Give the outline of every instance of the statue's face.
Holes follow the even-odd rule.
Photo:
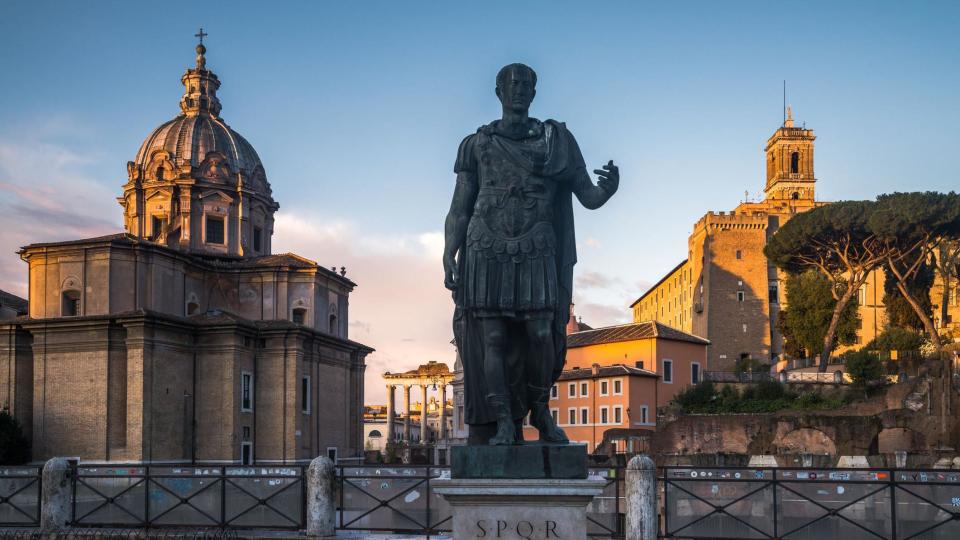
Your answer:
[[[517,112],[524,112],[528,110],[536,93],[532,75],[527,70],[521,69],[512,69],[509,77],[502,85],[498,87],[496,92],[504,108]]]

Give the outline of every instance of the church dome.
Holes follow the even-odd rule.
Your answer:
[[[157,127],[144,141],[139,150],[134,161],[135,165],[147,170],[158,151],[166,151],[165,155],[175,167],[189,166],[200,168],[210,153],[215,152],[221,154],[230,171],[237,172],[241,171],[249,175],[263,168],[260,158],[250,143],[230,127],[219,117],[208,114],[192,115],[181,114]]]
[[[237,186],[269,197],[271,191],[260,159],[251,144],[220,117],[221,104],[216,94],[221,84],[216,74],[206,68],[205,47],[201,42],[196,49],[196,68],[186,70],[180,79],[186,90],[180,100],[181,114],[162,124],[151,132],[141,145],[134,160],[129,165],[130,180],[159,181],[188,177],[204,182]]]
[[[128,233],[142,239],[176,249],[198,254],[220,256],[259,257],[270,255],[275,212],[280,207],[275,201],[261,161],[251,144],[220,117],[221,104],[216,94],[221,84],[216,74],[207,69],[202,31],[196,35],[202,39],[196,48],[196,67],[187,69],[181,78],[185,90],[180,100],[180,114],[153,130],[142,143],[133,161],[128,162],[128,177],[118,202],[124,209],[125,227]]]

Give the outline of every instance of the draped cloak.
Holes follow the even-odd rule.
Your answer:
[[[531,160],[522,143],[497,133],[495,122],[480,128],[461,143],[454,169],[455,173],[470,172],[474,181],[480,182],[482,164],[481,153],[488,152],[543,180],[556,182],[552,205],[552,224],[555,241],[553,262],[556,266],[556,279],[550,286],[556,287],[552,309],[552,337],[555,355],[548,369],[550,381],[529,381],[533,385],[550,387],[559,378],[565,362],[566,350],[565,328],[569,319],[572,290],[573,267],[576,262],[576,252],[572,203],[573,186],[577,176],[586,174],[584,161],[577,143],[563,123],[547,119],[538,135],[546,140],[545,159]],[[464,371],[464,415],[466,424],[485,424],[495,422],[497,417],[486,401],[487,391],[483,369],[484,353],[481,319],[464,296],[466,288],[458,285],[453,297],[456,305],[453,323],[454,334]],[[509,348],[505,371],[511,399],[512,418],[519,420],[526,416],[531,404],[527,402],[527,379],[523,359],[530,354],[528,342],[523,331],[515,329],[515,335],[508,336],[510,344],[523,344]],[[463,241],[457,260],[457,283],[463,283],[467,241]],[[471,213],[471,221],[478,218]]]

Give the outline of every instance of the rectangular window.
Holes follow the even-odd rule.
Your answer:
[[[613,381],[613,395],[622,395],[622,379],[616,379],[614,380]]]
[[[305,324],[305,318],[306,310],[301,308],[293,309],[292,316],[292,321],[294,324],[303,325]]]
[[[551,388],[550,393],[550,399],[553,400],[558,399],[558,387],[555,383]]]
[[[206,216],[206,243],[225,245],[224,236],[224,218],[219,216]]]
[[[588,383],[583,381],[580,385],[580,397],[588,397],[589,394],[588,389]]]
[[[576,383],[569,383],[568,386],[568,397],[573,398],[577,397],[576,396]]]
[[[604,380],[600,382],[600,395],[603,396],[607,396],[608,394],[608,381]]]
[[[621,424],[622,422],[622,406],[617,405],[619,406],[614,406],[613,413],[614,419],[614,423],[617,424]]]
[[[252,412],[254,391],[253,383],[253,375],[244,371],[241,375],[241,406],[240,408],[242,412]]]
[[[648,422],[648,408],[646,405],[642,405],[640,413],[641,419],[640,419],[642,424],[647,424]]]
[[[609,420],[609,408],[605,406],[600,408],[600,423],[603,424],[607,424]]]
[[[241,465],[252,465],[253,463],[252,442],[241,442]]]
[[[573,425],[575,425],[577,417],[575,408],[569,408],[568,411],[568,424]]]
[[[557,409],[550,409],[551,415],[552,418],[555,424],[559,424],[559,410]]]
[[[242,429],[242,440],[246,441],[251,439],[250,438],[251,432],[249,426],[243,426]]]
[[[262,252],[262,229],[258,227],[253,227],[253,248],[255,252]]]
[[[310,382],[311,380],[310,376],[305,376],[301,378],[301,409],[303,413],[310,414],[311,410],[311,386]]]
[[[673,380],[672,365],[672,360],[664,359],[663,362],[663,371],[662,375],[664,383],[672,384]]]
[[[737,294],[737,299],[740,303],[744,302],[745,297],[745,293],[742,291],[738,291]]]
[[[736,250],[736,251],[735,255],[737,260],[743,259],[742,258],[742,254],[741,250]]]
[[[700,364],[694,361],[691,365],[691,380],[692,384],[697,384],[700,382],[701,378],[700,368]]]
[[[778,286],[776,285],[771,285],[769,288],[769,303],[779,303]]]
[[[336,447],[327,447],[327,456],[335,465],[337,462],[338,448]]]
[[[585,425],[589,423],[589,413],[587,408],[581,408],[580,413],[580,418],[581,422],[580,423]]]
[[[161,217],[156,216],[152,216],[151,223],[151,239],[155,240],[159,238],[162,227],[163,221]]]

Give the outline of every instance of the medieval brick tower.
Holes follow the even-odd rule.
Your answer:
[[[776,323],[780,310],[785,307],[784,275],[766,260],[762,250],[770,237],[792,216],[825,204],[815,200],[814,145],[815,137],[812,129],[795,126],[789,107],[783,123],[769,138],[765,146],[766,181],[763,201],[745,201],[730,212],[708,212],[696,223],[688,240],[688,257],[631,305],[634,322],[655,320],[710,340],[707,370],[732,371],[739,359],[752,358],[764,364],[775,363],[782,352],[782,341]],[[872,276],[859,296],[862,327],[857,333],[861,343],[873,338],[884,319],[875,280]]]

